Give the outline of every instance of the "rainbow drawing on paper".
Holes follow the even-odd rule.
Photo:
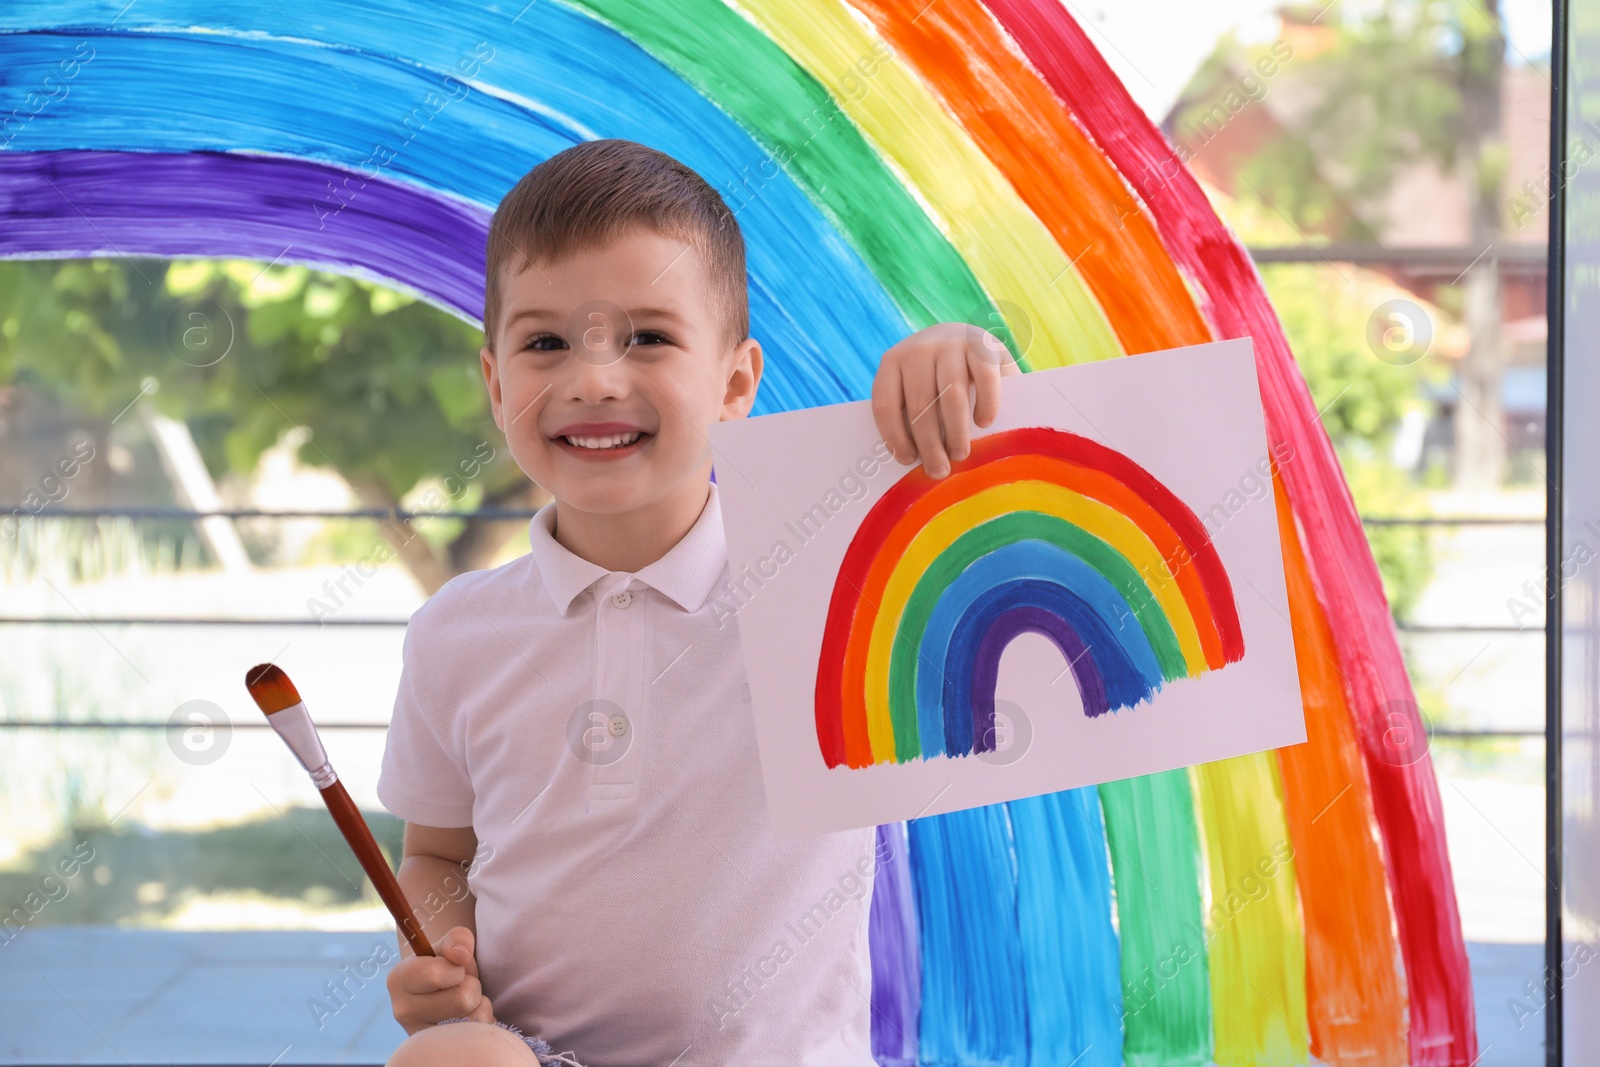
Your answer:
[[[817,673],[815,704],[818,745],[830,769],[994,751],[995,690],[1002,650],[1021,632],[1037,632],[1052,642],[1072,669],[1085,714],[1093,718],[1150,700],[1166,681],[1195,676],[1243,658],[1244,643],[1229,578],[1202,522],[1171,490],[1126,456],[1087,437],[1048,427],[1023,427],[981,437],[945,479],[931,479],[919,467],[903,477],[871,509],[848,547],[830,600]]]

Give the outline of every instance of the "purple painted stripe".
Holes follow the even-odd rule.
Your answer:
[[[922,973],[919,925],[911,877],[907,833],[903,823],[877,827],[877,866],[869,919],[869,940],[872,974],[871,1004],[872,1008],[871,1039],[873,1055],[880,1067],[913,1067],[918,1061],[918,1039]]]
[[[314,162],[240,153],[195,152],[178,154],[93,151],[56,151],[35,153],[0,153],[0,258],[118,254],[172,258],[220,256],[298,262],[378,278],[401,285],[473,323],[481,322],[485,247],[489,213],[408,184]]]

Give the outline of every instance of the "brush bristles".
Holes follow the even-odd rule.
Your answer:
[[[273,663],[263,663],[251,668],[246,674],[246,683],[252,697],[262,711],[269,716],[274,713],[301,703],[301,698],[293,684],[285,673]]]

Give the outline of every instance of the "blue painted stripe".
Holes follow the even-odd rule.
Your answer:
[[[1017,908],[1017,885],[1008,817],[1003,804],[912,820],[909,824],[923,955],[920,1056],[922,1064],[955,1067],[980,1064],[1001,1067],[1025,1067],[1028,1063],[1028,1016]]]
[[[9,150],[109,149],[174,152],[206,149],[285,155],[333,164],[355,172],[354,183],[303,206],[307,228],[323,226],[360,193],[360,176],[380,174],[491,208],[529,167],[589,133],[625,137],[659,148],[694,168],[716,187],[738,183],[765,155],[745,131],[668,69],[615,31],[567,9],[541,3],[526,15],[551,36],[537,59],[539,106],[535,109],[447,79],[443,73],[380,55],[273,38],[148,32],[103,34],[12,33],[0,36],[0,116],[20,107],[83,39],[95,50],[60,96],[34,114],[13,133]],[[778,173],[738,213],[747,243],[753,330],[770,350],[768,367],[787,371],[771,375],[758,398],[758,411],[783,410],[868,396],[881,352],[909,331],[904,318],[855,252],[786,174]]]
[[[1121,1067],[1122,1047],[1119,943],[1112,922],[1111,877],[1098,793],[1090,787],[1015,801],[1007,805],[1014,833],[1018,866],[1018,916],[1030,1031],[1030,1063],[1036,1067]]]

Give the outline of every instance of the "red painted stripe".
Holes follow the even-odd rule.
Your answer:
[[[1207,294],[1204,308],[1219,337],[1252,336],[1273,451],[1286,444],[1294,457],[1279,468],[1303,532],[1316,589],[1327,613],[1362,744],[1385,851],[1409,986],[1411,1063],[1416,1067],[1468,1067],[1478,1056],[1472,993],[1436,783],[1429,757],[1400,768],[1384,759],[1383,737],[1389,712],[1399,710],[1418,734],[1423,729],[1374,561],[1329,440],[1250,259],[1217,217],[1200,188],[1073,20],[1056,0],[990,0],[987,6],[1140,195],[1174,258]]]

